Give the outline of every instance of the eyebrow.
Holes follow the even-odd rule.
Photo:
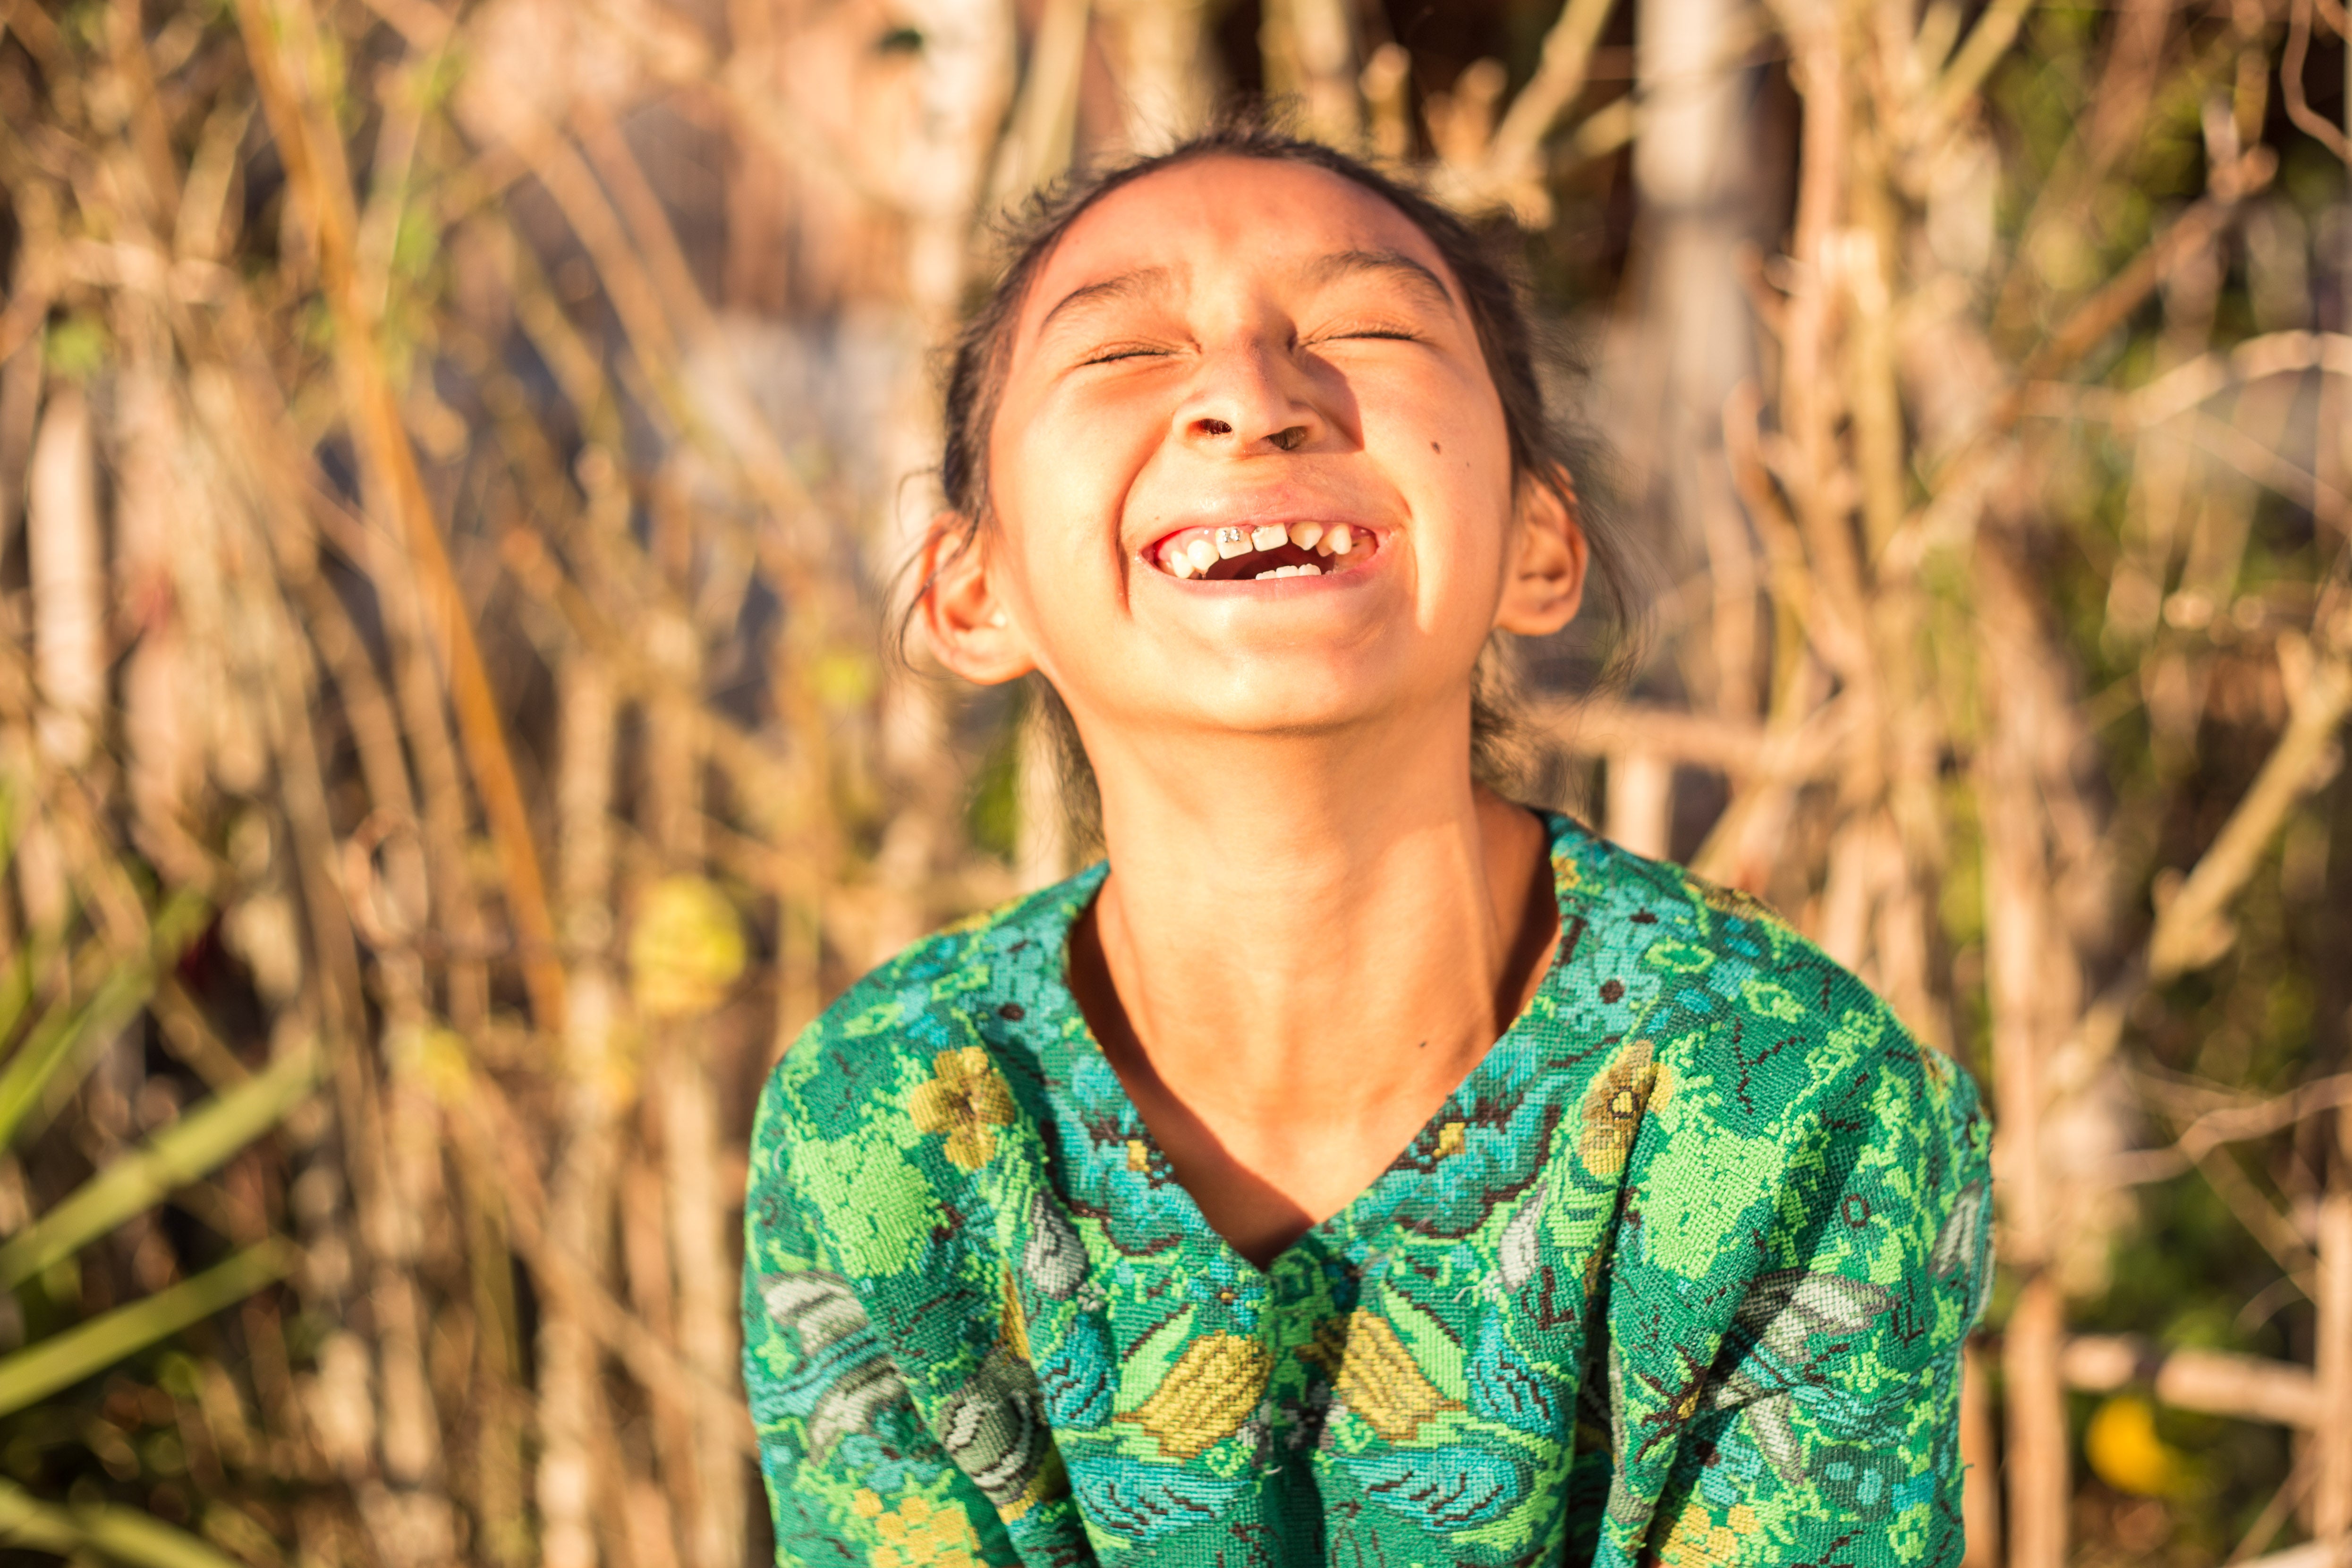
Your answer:
[[[1141,268],[1079,287],[1057,300],[1040,319],[1037,330],[1041,333],[1064,311],[1099,300],[1113,299],[1164,291],[1170,280],[1170,272],[1164,267]]]
[[[1302,279],[1313,285],[1327,285],[1354,274],[1387,274],[1434,297],[1437,301],[1451,308],[1456,302],[1454,293],[1434,271],[1415,259],[1392,250],[1355,248],[1328,254],[1307,264],[1301,271]]]

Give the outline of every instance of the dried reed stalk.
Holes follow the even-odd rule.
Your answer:
[[[1,595],[0,1270],[17,1266],[35,1343],[0,1356],[0,1385],[83,1356],[112,1370],[26,1413],[89,1439],[47,1474],[108,1490],[110,1512],[8,1504],[27,1539],[124,1553],[132,1500],[173,1562],[730,1565],[763,1552],[732,1343],[739,1148],[759,1071],[856,971],[945,918],[1070,869],[1054,758],[1037,718],[894,673],[870,628],[931,502],[887,492],[936,446],[924,361],[968,288],[985,209],[1092,151],[1163,145],[1216,99],[1219,42],[1194,0],[1056,0],[1041,10],[919,0],[881,45],[847,10],[733,0],[725,28],[654,5],[242,0],[233,17],[169,3],[63,14],[21,0],[0,16],[0,177],[16,245],[0,325],[0,544],[26,563]],[[1600,401],[1664,411],[1628,449],[1636,508],[1685,574],[1633,697],[1534,691],[1529,735],[1554,761],[1607,759],[1606,830],[1650,852],[1717,800],[1695,867],[1765,896],[1990,1082],[2008,1305],[1962,1379],[1969,1562],[2057,1564],[2104,1517],[2069,1444],[2068,1389],[2308,1430],[2308,1462],[2260,1481],[2257,1552],[2303,1507],[2314,1563],[2352,1536],[2352,1441],[2324,1417],[2352,1396],[2352,1134],[2318,1052],[2271,1068],[2169,1055],[2168,1024],[2278,972],[2284,939],[2343,897],[2341,738],[2352,704],[2345,302],[2315,235],[2254,308],[2252,277],[2321,136],[2305,68],[2341,38],[2334,0],[2204,17],[2131,0],[2075,42],[2028,6],[1633,8],[1634,95],[1612,98],[1610,0],[1528,13],[1520,70],[1473,60],[1425,99],[1415,36],[1327,0],[1265,6],[1260,65],[1313,129],[1411,165],[1462,206],[1529,225],[1546,266],[1596,179],[1626,176],[1641,221],[1604,282],[1628,302]],[[2258,1356],[2069,1333],[2115,1249],[2175,1183],[2202,1182],[2278,1267],[2292,1332]],[[2179,102],[2203,172],[2143,230],[2101,228]],[[2020,118],[2015,72],[2081,91],[2084,110],[2055,131]],[[1798,102],[1734,90],[1754,60],[1785,60]],[[663,898],[698,912],[681,945],[638,942]],[[1793,202],[1786,232],[1731,197],[1780,179]],[[2088,617],[2060,579],[2112,558]],[[162,1197],[196,1145],[221,1155]]]

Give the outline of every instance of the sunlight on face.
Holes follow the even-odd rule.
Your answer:
[[[1213,156],[1158,172],[1109,195],[1071,227],[1034,280],[1013,329],[1010,367],[989,444],[997,536],[990,544],[998,594],[1095,750],[1099,732],[1171,726],[1254,732],[1328,729],[1380,715],[1465,707],[1472,668],[1501,605],[1516,534],[1513,478],[1504,413],[1453,274],[1432,242],[1403,214],[1353,182],[1302,164]]]

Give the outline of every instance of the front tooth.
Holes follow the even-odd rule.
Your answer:
[[[1326,531],[1319,522],[1306,520],[1290,525],[1287,535],[1289,541],[1302,549],[1314,548]]]
[[[1330,530],[1329,540],[1331,553],[1341,556],[1348,555],[1353,547],[1354,537],[1350,528],[1345,523],[1335,527]]]
[[[1297,568],[1297,575],[1306,576],[1319,576],[1323,574],[1320,567],[1312,563],[1307,563]]]
[[[1216,552],[1222,558],[1232,559],[1249,552],[1252,549],[1250,529],[1236,528],[1218,528],[1214,537]]]
[[[1257,528],[1251,533],[1251,541],[1255,549],[1261,551],[1268,550],[1277,548],[1286,541],[1286,533],[1280,524],[1267,524]]]
[[[1206,572],[1220,558],[1219,549],[1207,538],[1196,537],[1184,547],[1184,554],[1196,572]]]

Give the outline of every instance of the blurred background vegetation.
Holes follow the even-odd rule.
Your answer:
[[[1527,791],[1772,901],[1988,1083],[2000,1123],[2000,1286],[1966,1369],[1971,1563],[2327,1563],[2352,1540],[2352,797],[2339,761],[2352,685],[2352,233],[2342,0],[0,0],[0,1562],[732,1568],[771,1555],[734,1359],[741,1155],[757,1083],[793,1033],[846,981],[927,929],[1073,867],[1047,733],[1019,692],[968,692],[885,656],[891,583],[930,507],[934,345],[988,273],[990,215],[1073,162],[1162,145],[1224,104],[1271,100],[1311,132],[1400,164],[1495,226],[1568,344],[1560,385],[1612,439],[1622,519],[1663,565],[1650,653],[1627,689],[1593,695],[1594,635],[1521,649]]]

